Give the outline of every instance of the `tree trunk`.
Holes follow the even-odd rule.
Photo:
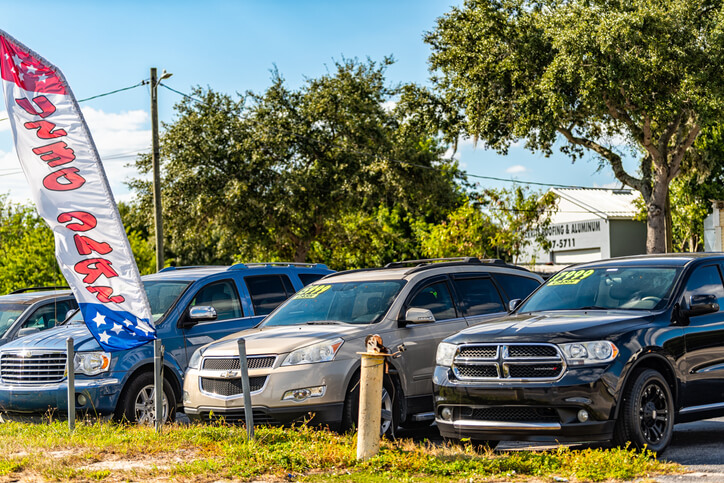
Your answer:
[[[647,223],[647,233],[646,248],[648,254],[661,253],[666,253],[666,247],[667,243],[666,236],[666,202],[668,195],[668,184],[655,179],[650,199],[646,201],[648,214]]]
[[[295,251],[294,260],[292,261],[302,263],[306,262],[307,255],[310,248],[311,242],[307,240],[301,240],[297,245]]]

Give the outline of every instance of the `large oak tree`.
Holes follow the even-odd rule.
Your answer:
[[[433,50],[431,61],[435,84],[461,108],[465,118],[460,133],[480,139],[488,146],[504,153],[512,143],[524,138],[526,147],[551,154],[556,142],[563,140],[562,150],[575,160],[590,151],[611,167],[617,179],[641,192],[647,211],[647,252],[653,253],[666,251],[665,224],[669,185],[693,160],[707,160],[697,155],[694,143],[701,132],[721,120],[724,106],[724,17],[720,0],[467,0],[463,7],[453,9],[438,20],[437,27],[426,37]],[[639,161],[636,173],[625,170],[622,142]]]

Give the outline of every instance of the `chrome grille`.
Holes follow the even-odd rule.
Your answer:
[[[204,370],[240,370],[240,362],[238,357],[227,357],[225,358],[208,358],[204,359],[203,366]],[[249,369],[258,369],[271,368],[275,362],[276,356],[247,356],[247,364]]]
[[[67,356],[65,352],[3,352],[0,356],[0,378],[4,383],[19,384],[35,384],[56,383],[65,379]]]
[[[566,368],[565,361],[556,345],[544,343],[533,344],[466,344],[459,347],[453,361],[453,371],[456,377],[460,380],[531,380],[535,381],[554,380],[562,376]]]
[[[241,395],[243,392],[241,378],[225,379],[218,379],[203,377],[201,379],[201,390],[207,393],[226,397],[230,396]],[[250,387],[250,392],[253,392],[261,390],[266,382],[267,376],[249,377]]]

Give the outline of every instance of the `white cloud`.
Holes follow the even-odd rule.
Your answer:
[[[113,194],[117,201],[129,201],[133,196],[124,183],[137,175],[135,168],[126,166],[134,161],[139,153],[150,152],[151,136],[149,114],[142,110],[127,111],[119,113],[109,113],[85,106],[82,110],[106,171]],[[0,151],[0,194],[9,193],[12,201],[24,203],[31,199],[30,192],[15,153]],[[7,126],[9,130],[9,122],[0,120],[0,132]]]
[[[2,110],[0,110],[0,132],[6,131],[10,131],[11,127],[9,120],[7,118],[7,112]]]
[[[514,165],[512,166],[511,166],[506,169],[506,173],[511,174],[518,174],[522,173],[527,172],[527,168],[525,166],[521,165]]]

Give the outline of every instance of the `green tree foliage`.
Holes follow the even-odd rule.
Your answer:
[[[7,195],[1,195],[0,200],[0,294],[5,294],[11,291],[25,287],[38,286],[66,285],[55,258],[55,248],[53,234],[49,228],[32,207],[12,203],[7,200]]]
[[[457,163],[444,159],[442,143],[403,102],[395,105],[402,89],[385,84],[385,69],[390,60],[381,63],[347,60],[335,64],[330,74],[308,80],[297,90],[290,89],[278,72],[273,73],[271,85],[263,94],[248,93],[238,100],[210,90],[195,89],[193,97],[177,104],[178,120],[167,127],[161,143],[165,234],[167,247],[179,264],[226,263],[236,260],[264,260],[325,261],[336,267],[363,266],[397,259],[399,253],[413,253],[415,222],[436,223],[461,202]],[[150,185],[141,179],[131,184],[141,195],[135,213],[150,222]],[[151,168],[147,156],[136,163],[143,173]]]
[[[694,158],[696,137],[722,118],[724,104],[724,18],[721,1],[701,0],[467,0],[462,8],[454,8],[438,20],[437,28],[426,37],[433,50],[431,60],[436,84],[463,109],[465,120],[463,133],[483,140],[488,146],[504,153],[518,139],[525,139],[526,147],[550,155],[558,139],[566,140],[562,150],[575,160],[590,151],[611,167],[617,179],[642,193],[647,212],[647,251],[665,252],[665,211],[670,183],[686,168],[686,157]],[[637,173],[626,172],[622,162],[621,139],[640,160]]]
[[[495,258],[497,251],[491,243],[491,239],[494,238],[499,227],[495,226],[490,217],[481,211],[479,205],[468,201],[449,214],[446,220],[439,224],[430,226],[422,238],[422,254],[427,258],[457,257],[464,256],[475,256],[479,258]]]

